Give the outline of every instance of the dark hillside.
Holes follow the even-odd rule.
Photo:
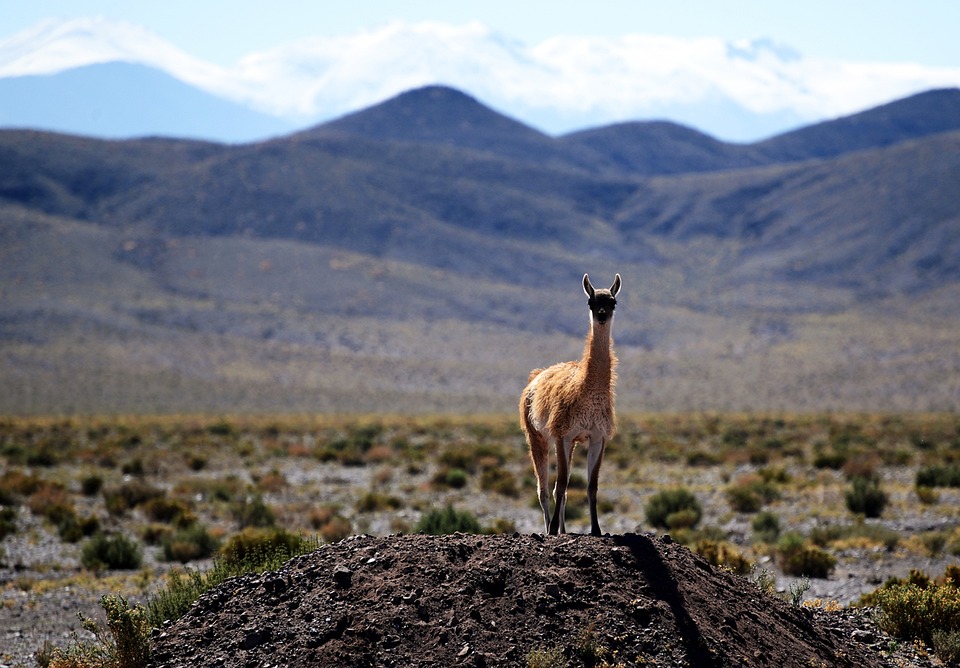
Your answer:
[[[927,92],[856,114],[813,125],[747,145],[722,142],[690,128],[667,122],[635,122],[612,125],[570,134],[559,139],[566,144],[589,149],[604,157],[615,168],[640,175],[664,175],[720,171],[822,158],[838,157],[852,152],[885,147],[902,142],[960,129],[960,89],[945,89]]]
[[[568,145],[586,147],[606,157],[618,168],[627,172],[643,175],[668,175],[692,172],[703,172],[729,170],[765,164],[763,156],[745,146],[722,142],[691,128],[669,122],[628,122],[577,132],[561,137],[560,141]]]
[[[316,127],[297,136],[314,137],[347,136],[368,140],[437,144],[495,154],[507,158],[576,169],[595,169],[604,159],[585,148],[566,146],[547,135],[484,106],[474,98],[455,89],[442,86],[429,86],[407,92],[372,107]]]
[[[935,134],[960,130],[960,89],[951,88],[924,92],[855,114],[795,130],[752,145],[768,162],[780,162],[818,158],[830,158],[857,151],[888,146],[904,141],[926,137]]]
[[[952,185],[960,182],[960,132],[900,144],[890,148],[852,154],[827,163],[772,167],[711,175],[651,181],[620,213],[620,228],[628,239],[639,238],[649,241],[650,234],[684,245],[708,238],[720,248],[729,243],[737,250],[727,258],[721,281],[741,286],[756,281],[808,282],[822,286],[851,287],[872,294],[922,291],[960,280],[960,202]]]

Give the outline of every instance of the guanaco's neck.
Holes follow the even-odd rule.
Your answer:
[[[611,335],[612,319],[601,325],[591,319],[591,328],[587,338],[583,359],[584,377],[584,383],[592,387],[609,388],[613,375],[613,369],[616,363],[616,358],[612,350],[612,340]]]

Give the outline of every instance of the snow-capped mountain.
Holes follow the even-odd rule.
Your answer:
[[[720,39],[630,35],[615,38],[559,36],[528,46],[479,23],[458,24],[394,22],[349,35],[308,38],[249,54],[228,67],[196,58],[140,26],[101,19],[77,19],[66,21],[48,21],[0,41],[0,84],[30,76],[46,79],[39,99],[0,97],[0,124],[74,131],[69,125],[43,126],[36,108],[64,104],[57,75],[85,66],[124,62],[155,69],[205,94],[247,108],[260,123],[265,115],[276,120],[279,127],[303,127],[355,111],[415,87],[438,83],[469,91],[487,104],[538,129],[554,134],[626,120],[671,119],[727,140],[753,140],[804,124],[853,112],[928,88],[960,85],[960,69],[808,59],[789,48],[764,39],[732,43]],[[109,106],[108,87],[99,87],[96,101],[83,104],[74,94],[69,103],[89,108]],[[116,136],[116,128],[84,125],[83,133]],[[164,103],[159,94],[139,87],[138,95]],[[117,123],[113,114],[104,114],[104,122]],[[124,88],[117,84],[117,100],[123,99]],[[146,135],[166,132],[160,126]],[[208,138],[225,139],[215,133]]]

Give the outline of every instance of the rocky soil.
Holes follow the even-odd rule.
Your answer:
[[[353,537],[295,559],[278,571],[234,579],[203,596],[185,617],[156,631],[151,641],[155,668],[198,666],[525,666],[529,665],[792,666],[927,666],[936,664],[907,645],[893,642],[876,629],[866,612],[829,612],[791,605],[781,598],[762,593],[753,582],[717,568],[669,539],[633,534],[600,537],[524,535],[493,535]]]

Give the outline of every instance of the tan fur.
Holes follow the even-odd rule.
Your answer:
[[[544,516],[545,531],[563,534],[566,493],[570,463],[577,443],[588,443],[588,497],[591,513],[591,534],[600,535],[596,509],[597,479],[605,445],[615,433],[614,390],[617,360],[612,348],[612,310],[609,318],[601,324],[591,311],[591,324],[582,359],[532,371],[520,400],[521,425],[529,445],[531,458],[538,481],[538,494]],[[547,490],[550,444],[557,452],[557,478],[554,490],[554,514],[550,520]],[[584,289],[592,299],[594,293],[612,299],[620,288],[619,274],[610,290],[593,290],[588,278],[584,276]]]

